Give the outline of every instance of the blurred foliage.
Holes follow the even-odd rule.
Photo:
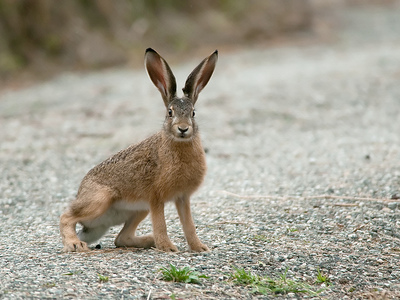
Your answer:
[[[49,65],[81,67],[103,67],[127,62],[138,52],[143,53],[144,49],[150,46],[159,49],[164,53],[169,51],[182,52],[197,49],[211,44],[213,49],[219,44],[233,45],[245,42],[262,41],[281,34],[306,29],[310,26],[312,14],[308,0],[205,0],[201,1],[189,0],[72,0],[64,1],[42,0],[0,0],[0,75],[11,74],[28,66],[38,70],[45,70]]]

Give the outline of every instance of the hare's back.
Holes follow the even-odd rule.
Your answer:
[[[124,194],[127,192],[132,193],[132,190],[142,189],[151,185],[157,175],[159,165],[158,158],[158,145],[160,138],[158,135],[154,135],[138,144],[132,145],[112,156],[93,168],[87,173],[81,184],[81,188],[91,182],[95,182],[101,186],[105,186]]]

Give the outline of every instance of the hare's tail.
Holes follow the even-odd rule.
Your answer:
[[[93,228],[86,227],[84,226],[77,234],[80,240],[85,242],[89,244],[96,242],[98,240],[108,231],[109,227],[107,226],[100,226]]]

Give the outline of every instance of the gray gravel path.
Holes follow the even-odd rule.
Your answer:
[[[389,10],[359,10],[342,14],[343,23],[349,26],[333,44],[302,47],[256,48],[228,54],[221,52],[216,72],[197,104],[197,117],[206,149],[209,170],[204,184],[192,200],[193,213],[199,236],[213,251],[206,254],[188,253],[174,206],[168,206],[166,212],[169,235],[182,252],[170,255],[154,250],[115,249],[113,242],[119,228],[112,229],[101,241],[102,249],[82,254],[63,254],[58,229],[58,218],[76,193],[80,180],[90,168],[118,150],[139,141],[159,129],[164,115],[162,100],[143,70],[114,70],[90,74],[65,74],[45,83],[19,91],[3,93],[0,98],[0,299],[43,298],[116,299],[169,299],[172,294],[178,299],[320,298],[329,299],[400,299],[400,201],[400,190],[400,7]],[[252,294],[252,288],[237,285],[228,277],[236,266],[262,276],[276,277],[287,270],[287,277],[320,288],[315,282],[318,269],[329,276],[332,284],[316,297],[303,292],[276,296]],[[162,280],[157,270],[169,263],[180,267],[189,266],[210,277],[199,284],[168,283]],[[197,62],[198,58],[184,65],[172,66],[180,85]],[[142,234],[150,231],[151,223],[147,220],[139,227]],[[99,282],[99,274],[110,277],[108,282]],[[364,197],[378,200],[347,199],[348,197]]]

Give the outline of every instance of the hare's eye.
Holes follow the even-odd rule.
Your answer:
[[[169,109],[168,112],[169,117],[172,117],[173,114],[172,109]]]
[[[195,117],[196,114],[194,110],[193,109],[192,116],[193,117]]]

